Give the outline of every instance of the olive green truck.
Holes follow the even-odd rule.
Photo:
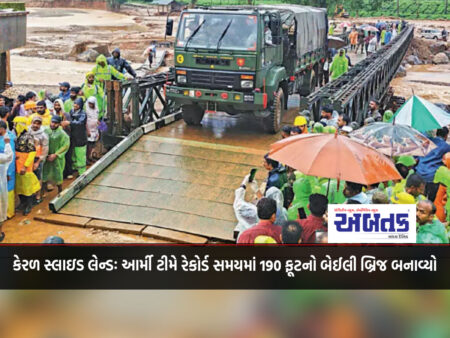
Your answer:
[[[250,6],[216,7],[184,10],[181,15],[175,42],[174,58],[175,70],[175,81],[166,85],[166,95],[181,107],[183,119],[189,125],[196,125],[200,124],[205,112],[221,111],[232,115],[251,112],[256,117],[261,118],[267,131],[272,133],[279,132],[283,112],[287,109],[288,96],[293,94],[308,95],[316,88],[318,74],[322,72],[327,53],[327,39],[328,23],[325,9],[304,6],[288,5],[261,5]],[[167,34],[171,34],[170,26]]]

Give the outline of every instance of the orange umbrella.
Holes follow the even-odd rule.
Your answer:
[[[372,148],[347,137],[335,134],[308,134],[293,136],[279,141],[271,145],[269,157],[284,164],[294,168],[307,175],[327,178],[331,178],[353,182],[368,185],[402,178],[396,169],[394,164],[384,155]]]

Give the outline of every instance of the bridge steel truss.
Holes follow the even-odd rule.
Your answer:
[[[165,117],[176,112],[177,110],[173,101],[169,100],[165,97],[165,83],[174,81],[174,73],[171,71],[153,74],[145,77],[122,82],[118,81],[107,81],[105,86],[106,90],[107,108],[107,123],[108,129],[104,135],[104,142],[108,145],[115,145],[124,137],[140,126],[161,120]]]
[[[394,77],[406,53],[414,34],[414,26],[408,25],[404,29],[391,43],[383,47],[354,66],[345,74],[306,97],[302,97],[300,101],[300,109],[309,109],[313,114],[315,122],[319,120],[322,107],[326,105],[332,105],[334,109],[340,112],[348,114],[352,121],[363,122],[371,99],[380,99],[386,92],[389,87],[389,84]]]

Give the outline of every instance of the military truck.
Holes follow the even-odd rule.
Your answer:
[[[258,6],[239,6],[200,8],[184,10],[181,14],[175,44],[174,56],[175,70],[175,82],[166,85],[166,95],[181,107],[183,119],[189,125],[199,125],[205,112],[221,111],[232,115],[244,113],[250,113],[262,119],[265,129],[272,133],[279,131],[283,114],[287,107],[288,96],[293,94],[308,95],[316,88],[318,75],[322,70],[327,54],[327,39],[328,25],[326,9],[292,5],[260,5]],[[173,22],[169,22],[166,33],[170,36]]]

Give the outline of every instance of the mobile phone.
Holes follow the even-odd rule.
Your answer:
[[[305,214],[305,209],[303,207],[299,207],[301,208],[298,208],[298,214],[300,219],[306,219],[307,217],[306,212]]]
[[[256,168],[252,168],[250,171],[249,182],[252,182],[253,181],[257,170]]]

